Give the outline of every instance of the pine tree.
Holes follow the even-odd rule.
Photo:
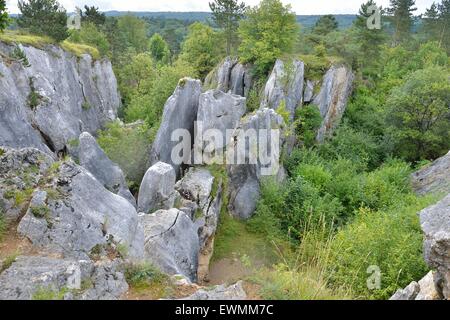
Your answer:
[[[6,4],[5,0],[0,0],[0,32],[1,32],[7,27],[8,23],[8,15],[6,9]]]
[[[21,12],[18,22],[19,27],[26,29],[35,34],[48,36],[59,42],[64,40],[68,37],[67,18],[66,10],[55,0],[27,0],[29,1],[19,0],[18,5]]]
[[[436,3],[433,3],[429,9],[427,9],[424,15],[423,20],[423,28],[424,32],[426,35],[427,39],[432,39],[437,40],[439,37],[440,32],[439,23],[439,14],[438,7]]]
[[[106,23],[106,16],[105,14],[100,12],[98,7],[93,6],[89,7],[90,6],[85,5],[85,9],[83,13],[82,14],[82,21],[85,22],[89,23],[89,22],[93,23],[97,26],[100,26]]]
[[[394,29],[394,34],[393,38],[394,42],[394,45],[396,45],[410,37],[411,30],[413,26],[414,22],[413,12],[417,10],[415,6],[415,0],[390,0],[391,7],[387,11],[392,15],[393,19]]]
[[[224,30],[226,37],[226,41],[227,55],[230,55],[233,42],[236,37],[236,33],[239,25],[239,21],[244,17],[246,6],[243,2],[239,3],[238,0],[214,0],[214,2],[209,3],[210,8],[212,12],[214,20],[218,26]]]
[[[330,15],[325,15],[321,17],[320,17],[318,21],[316,23],[313,30],[314,33],[322,35],[326,35],[329,33],[338,29],[338,22],[335,17],[336,16]]]
[[[379,58],[380,54],[380,47],[384,42],[386,37],[385,32],[381,29],[368,29],[367,22],[372,13],[369,13],[368,10],[371,6],[376,6],[376,4],[373,0],[369,0],[369,1],[361,5],[358,16],[354,23],[355,33],[356,39],[359,45],[359,51],[363,54],[359,55],[361,59],[359,62],[361,66],[373,65],[374,62]]]
[[[450,52],[450,34],[449,36],[450,30],[450,0],[442,0],[442,2],[438,5],[438,9],[439,31],[439,41],[440,45],[446,48],[447,52]]]

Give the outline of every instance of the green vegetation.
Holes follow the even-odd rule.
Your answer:
[[[25,53],[20,47],[16,47],[13,51],[10,57],[18,61],[25,67],[29,67],[31,66]]]
[[[39,219],[48,219],[50,214],[50,209],[45,205],[41,205],[39,206],[31,206],[30,209],[33,216]]]
[[[153,59],[157,62],[164,63],[162,64],[167,64],[170,60],[170,52],[169,47],[167,43],[162,37],[162,36],[157,33],[155,33],[150,39],[149,48]]]
[[[296,22],[296,18],[289,5],[285,6],[278,0],[262,0],[258,6],[248,9],[246,13],[246,19],[242,20],[239,29],[239,34],[241,38],[241,43],[239,49],[239,54],[242,61],[255,64],[255,70],[258,75],[265,75],[272,67],[275,60],[284,54],[290,52],[293,47],[298,30],[298,26]]]
[[[3,236],[7,229],[7,224],[4,212],[4,210],[1,206],[0,209],[0,240],[1,240]]]
[[[182,46],[182,50],[180,55],[180,59],[190,66],[192,66],[198,75],[203,79],[216,65],[220,60],[220,46],[218,40],[219,40],[215,31],[210,27],[201,23],[196,22],[189,27],[189,32]]]
[[[226,36],[226,54],[230,55],[233,47],[236,42],[237,35],[237,31],[239,24],[240,20],[244,17],[245,13],[246,7],[245,3],[241,2],[239,4],[238,0],[215,0],[209,3],[213,18],[215,22],[223,31]]]
[[[157,269],[153,266],[149,264],[131,264],[125,267],[125,275],[127,282],[131,287],[131,289],[138,293],[146,293],[144,294],[149,295],[154,299],[158,299],[166,297],[170,292],[172,286],[170,278]]]
[[[9,22],[8,18],[8,14],[6,8],[6,1],[4,0],[0,0],[0,33],[2,33],[4,29],[8,26]]]
[[[112,161],[119,164],[128,179],[134,182],[136,186],[139,186],[147,168],[148,154],[151,143],[151,133],[145,124],[141,125],[126,127],[121,126],[119,122],[114,122],[107,125],[107,127],[104,131],[100,131],[98,137],[98,142],[99,144]]]
[[[110,46],[107,38],[105,34],[101,31],[98,28],[93,22],[87,22],[82,24],[81,30],[72,30],[68,39],[71,43],[65,42],[62,44],[77,56],[81,55],[77,52],[81,52],[90,50],[92,56],[97,59],[101,56],[106,56],[109,54]],[[94,49],[85,49],[89,46],[95,48],[99,52],[94,52]],[[79,45],[81,44],[87,45],[85,47]]]
[[[65,295],[70,291],[66,288],[63,288],[59,290],[56,290],[52,288],[46,288],[40,287],[42,288],[39,288],[33,293],[32,300],[53,301],[51,300],[63,300]]]
[[[68,36],[67,21],[67,15],[65,9],[61,7],[56,0],[19,0],[18,5],[21,14],[18,20],[17,19],[18,26],[34,34],[47,36],[58,42],[65,40]]]
[[[1,273],[11,267],[12,264],[16,261],[18,254],[19,253],[14,253],[14,254],[7,256],[3,261],[1,266],[0,267],[0,273]]]

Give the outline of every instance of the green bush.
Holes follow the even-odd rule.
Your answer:
[[[322,123],[322,118],[319,110],[317,106],[313,105],[308,105],[298,109],[296,113],[296,120],[294,124],[296,136],[299,141],[302,141],[305,147],[311,147],[315,145],[316,141],[317,133]]]
[[[139,186],[147,168],[148,155],[152,140],[152,131],[145,125],[123,126],[118,122],[113,122],[108,124],[106,129],[98,132],[98,143],[112,161],[118,164],[125,173],[127,180],[134,183],[134,185]]]
[[[388,299],[397,289],[405,287],[411,282],[422,278],[428,271],[422,255],[423,238],[420,228],[417,212],[434,202],[429,199],[416,200],[410,196],[408,200],[413,204],[390,211],[380,212],[362,208],[353,222],[338,232],[332,246],[334,253],[329,272],[332,276],[333,283],[350,286],[357,297],[365,299]],[[381,271],[381,289],[369,290],[367,283],[369,275],[367,271],[370,266],[378,266]]]

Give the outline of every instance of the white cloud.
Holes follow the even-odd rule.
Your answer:
[[[113,10],[126,11],[209,11],[208,3],[212,0],[166,0],[162,1],[152,0],[92,0],[58,0],[69,12],[74,11],[75,6],[94,5],[99,7],[103,11]],[[298,14],[326,14],[330,13],[335,14],[352,14],[357,13],[360,6],[365,0],[294,0],[281,0],[287,4],[291,4],[294,10]],[[416,5],[419,9],[416,13],[422,13],[436,0],[416,0]],[[17,0],[6,0],[7,6],[10,13],[18,13],[17,4]],[[389,6],[389,0],[377,0],[378,5],[385,7]],[[249,5],[255,5],[259,3],[259,0],[243,0]]]

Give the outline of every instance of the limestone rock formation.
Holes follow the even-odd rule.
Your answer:
[[[412,179],[413,187],[417,194],[422,195],[433,193],[445,193],[450,191],[450,151],[449,153],[433,162],[433,163],[422,169],[412,175]]]
[[[332,134],[334,130],[339,123],[345,111],[350,94],[351,96],[354,75],[350,69],[344,66],[332,66],[324,76],[320,92],[313,102],[313,104],[318,106],[322,117],[324,120],[318,132],[317,140],[322,143],[326,137]]]
[[[144,259],[160,269],[161,271],[170,275],[180,274],[186,277],[194,283],[197,279],[197,275],[199,244],[197,229],[191,219],[184,213],[174,208],[169,210],[161,210],[151,214],[141,216],[141,222],[144,229],[145,239],[145,245]]]
[[[421,211],[420,216],[421,226],[425,235],[424,248],[424,252],[425,260],[430,268],[436,270],[436,282],[438,285],[438,292],[446,299],[450,299],[450,193],[445,198],[436,204]]]
[[[150,156],[150,162],[152,165],[160,161],[167,163],[173,166],[177,174],[181,163],[174,163],[172,156],[172,152],[175,146],[179,144],[179,141],[172,141],[172,135],[175,130],[183,129],[190,133],[191,141],[190,145],[192,148],[194,136],[194,123],[197,118],[197,114],[199,102],[199,97],[201,93],[201,81],[187,78],[181,79],[175,91],[165,104],[164,110],[160,127],[153,145]],[[182,158],[186,164],[190,162],[190,151],[189,154],[183,154]]]
[[[48,46],[43,49],[18,45],[29,61],[29,67],[11,57],[16,46],[0,42],[0,124],[0,145],[8,146],[16,148],[33,147],[48,153],[65,151],[69,142],[77,138],[84,130],[93,134],[106,123],[116,118],[117,110],[121,104],[116,81],[111,64],[108,60],[100,60],[94,61],[90,55],[83,55],[78,58],[56,46]]]
[[[268,108],[276,110],[280,107],[281,103],[284,101],[286,110],[290,113],[291,120],[294,118],[296,110],[302,104],[303,100],[304,84],[305,66],[303,62],[294,59],[287,67],[282,60],[278,59],[269,78],[265,87],[264,94],[261,104],[261,108]]]
[[[238,125],[241,118],[246,112],[246,99],[240,96],[225,93],[218,90],[210,90],[200,96],[199,106],[197,118],[195,145],[195,151],[201,153],[205,152],[210,157],[214,156],[216,151],[223,150],[227,143],[227,132],[235,129]],[[220,132],[222,139],[217,140],[213,137],[207,134],[212,130]],[[211,141],[212,137],[215,140]]]
[[[175,199],[175,190],[174,188],[176,180],[175,171],[171,165],[161,162],[159,162],[148,169],[142,181],[139,192],[138,201],[138,212],[149,214],[161,209],[167,210],[173,208]]]
[[[30,300],[38,297],[39,294],[53,295],[56,299],[77,300],[112,300],[117,299],[128,290],[128,286],[126,282],[123,274],[119,269],[117,262],[104,262],[94,263],[90,261],[82,260],[60,259],[47,257],[31,256],[21,256],[6,270],[0,274],[0,300]],[[82,283],[89,283],[90,287],[86,288],[82,288]]]
[[[257,202],[259,198],[261,178],[264,176],[271,176],[280,181],[284,179],[284,170],[280,164],[280,156],[285,140],[283,134],[284,122],[283,118],[271,109],[263,109],[243,118],[239,126],[232,136],[231,142],[226,151],[234,153],[235,164],[237,161],[241,164],[227,166],[229,181],[229,210],[236,217],[243,219],[249,219],[255,211]],[[252,131],[256,132],[257,147],[248,145],[247,133]],[[271,129],[275,129],[274,136],[271,136]]]
[[[194,211],[191,217],[195,224],[199,238],[200,249],[199,256],[198,279],[202,281],[208,279],[209,267],[209,263],[214,251],[214,238],[218,225],[220,212],[222,204],[222,181],[217,181],[206,168],[191,168],[182,180],[178,182],[175,188],[186,201],[190,201],[193,205]]]
[[[246,97],[252,86],[252,81],[251,66],[240,64],[237,58],[227,57],[222,63],[209,74],[205,80],[205,89],[216,89],[227,93],[229,92],[236,95],[244,96]]]
[[[111,161],[98,144],[93,136],[86,132],[85,132],[80,135],[79,140],[78,154],[80,165],[87,169],[105,188],[112,192],[121,196],[129,201],[134,206],[136,206],[136,200],[128,188],[125,177],[119,166]]]
[[[418,282],[413,282],[404,289],[399,289],[389,300],[440,300],[440,295],[436,289],[435,282],[435,275],[431,270],[423,279]]]
[[[217,286],[213,288],[209,289],[203,289],[205,288],[200,289],[196,292],[190,296],[179,300],[240,300],[247,300],[247,295],[243,287],[242,281],[240,281],[235,284],[228,287],[224,285]]]
[[[33,245],[47,251],[61,254],[66,257],[70,257],[78,259],[88,259],[93,250],[101,248],[116,250],[121,247],[126,255],[135,259],[142,257],[143,251],[143,233],[138,222],[138,217],[135,209],[127,200],[108,191],[85,169],[69,161],[61,163],[53,163],[49,169],[44,174],[35,176],[38,181],[39,185],[30,185],[27,190],[34,190],[31,200],[25,214],[19,223],[18,232],[29,239]],[[21,161],[20,155],[25,150],[18,150],[16,160]],[[12,187],[18,190],[20,184]],[[45,154],[41,153],[41,157],[45,157]],[[13,151],[11,157],[15,157]]]

